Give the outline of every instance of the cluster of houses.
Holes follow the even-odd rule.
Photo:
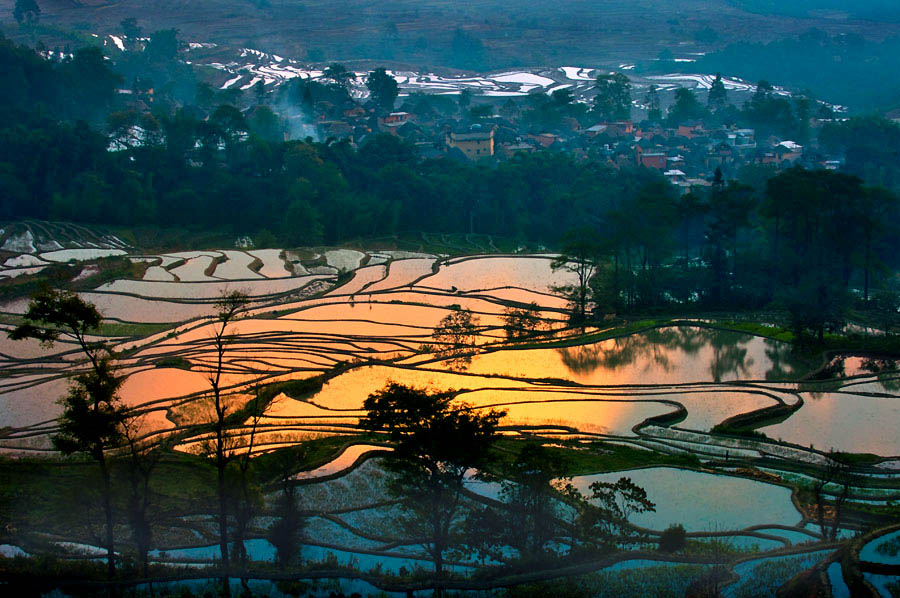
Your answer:
[[[320,138],[347,138],[362,144],[368,135],[386,133],[398,136],[414,144],[423,158],[450,158],[475,162],[507,160],[518,154],[542,150],[567,151],[584,158],[599,159],[616,168],[640,166],[660,171],[674,185],[687,192],[696,187],[709,186],[717,167],[729,178],[735,176],[740,167],[747,164],[772,165],[779,169],[798,164],[813,168],[838,169],[840,162],[791,140],[770,136],[760,139],[754,129],[723,126],[708,130],[702,122],[687,122],[675,127],[649,122],[636,123],[630,120],[601,122],[585,127],[575,118],[565,118],[550,132],[535,132],[533,124],[521,125],[512,117],[492,117],[481,119],[428,117],[400,111],[377,117],[364,107],[358,105],[344,111],[343,118],[336,120],[321,119],[316,124]]]

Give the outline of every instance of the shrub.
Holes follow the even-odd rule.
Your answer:
[[[659,541],[659,550],[668,553],[675,552],[683,549],[686,544],[686,532],[684,527],[680,524],[673,524],[661,533]]]

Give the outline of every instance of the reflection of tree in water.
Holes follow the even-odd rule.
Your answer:
[[[766,338],[764,341],[766,346],[765,353],[772,365],[765,375],[765,380],[787,380],[796,379],[800,373],[807,369],[805,364],[793,351],[793,347],[791,344]]]
[[[747,357],[748,349],[745,345],[753,338],[748,335],[737,333],[717,331],[713,331],[709,338],[709,343],[713,350],[713,354],[709,369],[711,377],[715,382],[721,382],[723,378],[733,373],[735,378],[740,379],[749,376],[749,367],[753,365],[753,360]]]
[[[829,394],[841,390],[846,381],[842,379],[834,379],[830,380],[818,380],[803,382],[798,385],[798,390],[811,400],[818,400]]]
[[[881,373],[877,375],[877,380],[883,387],[886,392],[895,393],[900,392],[900,379],[895,372],[893,373]]]
[[[633,365],[639,360],[647,361],[647,368],[654,365],[666,372],[671,371],[672,351],[679,350],[688,356],[696,356],[706,346],[713,346],[713,359],[710,365],[710,372],[716,381],[732,373],[745,375],[753,361],[747,359],[747,347],[741,347],[753,338],[749,335],[698,327],[687,326],[659,328],[594,344],[560,348],[559,352],[564,365],[573,373],[581,375],[589,374],[599,368],[611,370]]]
[[[876,379],[882,386],[886,392],[897,393],[900,389],[900,374],[897,373],[898,365],[896,361],[889,359],[873,359],[866,359],[860,366],[864,370],[876,374]]]

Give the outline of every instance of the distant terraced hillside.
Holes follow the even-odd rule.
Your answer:
[[[67,31],[106,34],[121,33],[120,21],[134,16],[146,32],[169,27],[179,28],[183,38],[258,49],[317,61],[367,59],[402,62],[407,64],[487,69],[520,65],[611,62],[655,57],[662,49],[710,51],[734,40],[768,41],[816,27],[832,33],[852,32],[879,39],[900,33],[900,25],[853,19],[851,15],[812,12],[800,13],[753,13],[744,8],[762,10],[753,3],[730,0],[564,0],[549,5],[532,1],[511,3],[498,0],[393,0],[385,3],[368,0],[329,1],[325,0],[209,0],[201,2],[162,0],[141,3],[125,0],[41,0],[41,40],[64,37]],[[14,0],[1,0],[0,15],[11,15]],[[9,17],[4,17],[7,35],[18,34]],[[452,42],[458,28],[470,34]]]

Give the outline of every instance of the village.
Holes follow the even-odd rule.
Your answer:
[[[635,99],[632,103],[633,118],[605,119],[590,103],[593,98],[575,97],[566,89],[557,87],[556,91],[513,98],[473,95],[467,91],[454,95],[430,95],[415,92],[399,97],[392,111],[386,113],[369,101],[348,97],[341,107],[324,102],[314,104],[315,118],[308,129],[319,139],[346,139],[357,146],[376,134],[391,134],[415,146],[421,159],[463,160],[488,165],[538,151],[568,152],[585,161],[599,162],[616,169],[643,167],[660,172],[684,193],[711,185],[717,169],[728,179],[737,178],[739,170],[746,165],[766,166],[777,171],[796,166],[812,169],[839,170],[843,164],[841,152],[829,152],[817,142],[817,133],[824,125],[847,121],[825,103],[818,103],[818,113],[793,128],[803,131],[799,137],[788,136],[768,125],[761,131],[741,124],[736,107],[729,105],[729,117],[723,118],[720,110],[706,110],[703,117],[678,120],[674,102],[665,117],[660,110]],[[702,89],[698,93],[682,86],[682,94],[693,96],[699,107],[709,92]],[[783,92],[769,101],[790,105]],[[548,107],[556,104],[563,108],[547,117]],[[744,91],[748,105],[759,95]],[[900,113],[885,115],[889,119],[900,123]]]

